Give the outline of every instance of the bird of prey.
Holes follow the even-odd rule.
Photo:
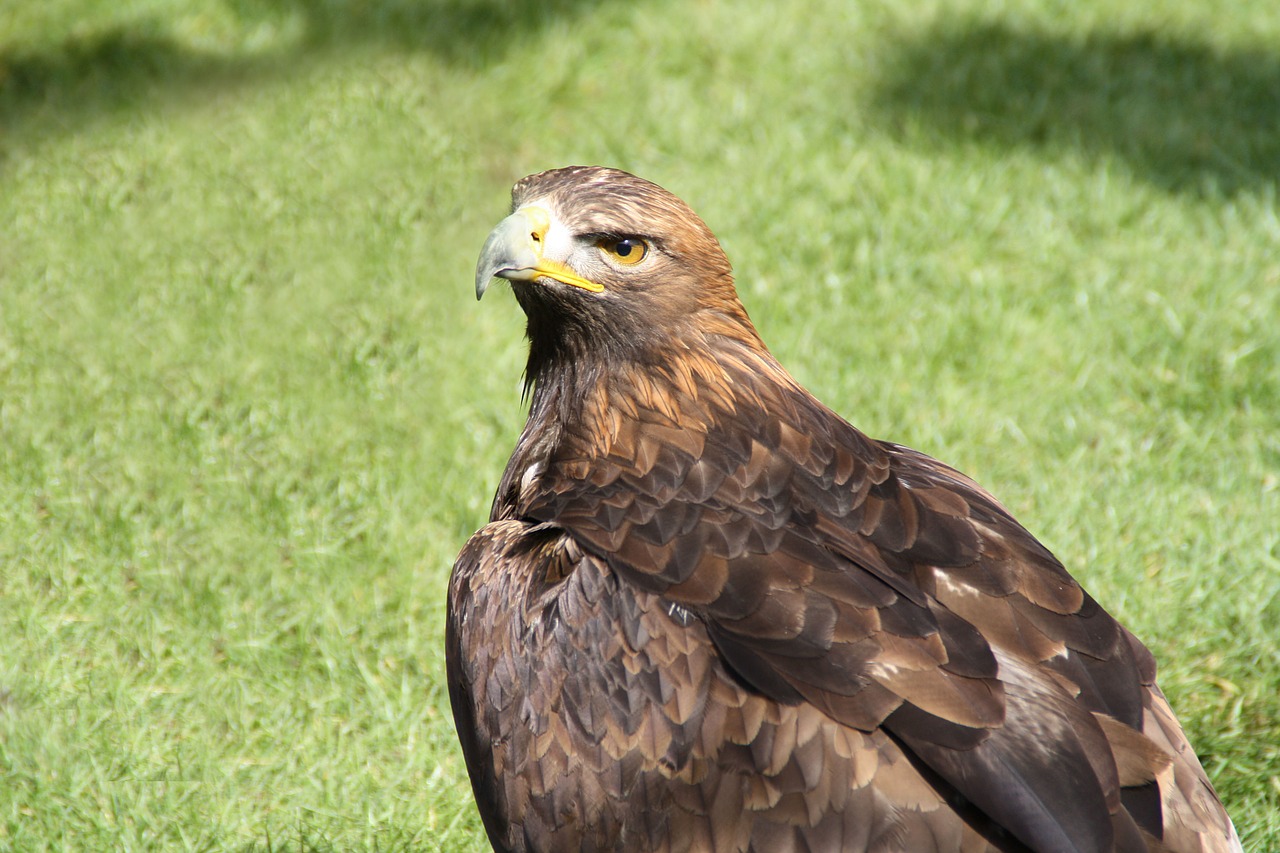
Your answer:
[[[488,236],[476,271],[477,297],[495,277],[508,280],[527,319],[530,412],[493,501],[490,521],[465,544],[451,575],[446,643],[450,697],[470,779],[490,842],[498,851],[607,851],[761,853],[848,851],[1032,851],[1056,853],[1241,850],[1235,831],[1156,681],[1154,659],[995,498],[969,477],[913,449],[866,437],[798,384],[766,349],[736,294],[729,262],[711,231],[685,203],[653,183],[611,168],[569,167],[525,177],[513,189],[513,212]]]

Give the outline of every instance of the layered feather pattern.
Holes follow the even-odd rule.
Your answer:
[[[491,841],[497,850],[754,851],[1226,851],[1240,849],[1233,829],[1156,683],[1153,659],[990,494],[962,474],[916,451],[866,437],[796,384],[763,346],[734,295],[727,262],[709,231],[681,202],[650,183],[614,170],[569,169],[533,176],[517,185],[514,204],[543,203],[576,235],[637,234],[661,253],[653,270],[617,271],[599,296],[548,283],[517,284],[516,294],[530,318],[531,415],[495,498],[491,521],[463,548],[451,582],[448,645],[451,696],[468,766]]]

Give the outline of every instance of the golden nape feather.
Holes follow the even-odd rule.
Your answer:
[[[477,294],[495,277],[507,279],[528,318],[530,414],[495,496],[490,521],[462,548],[450,583],[447,646],[450,696],[474,792],[491,844],[499,851],[917,851],[1182,851],[1239,851],[1237,834],[1155,681],[1155,661],[990,494],[959,472],[909,448],[869,439],[797,385],[765,348],[736,295],[728,261],[710,230],[682,201],[652,183],[616,170],[577,166],[526,177],[513,190],[513,211],[486,242],[477,271]]]

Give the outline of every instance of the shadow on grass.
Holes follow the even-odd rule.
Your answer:
[[[1200,42],[1152,33],[1122,34],[1098,32],[1077,36],[1018,30],[1001,23],[950,21],[899,44],[888,58],[887,74],[875,96],[874,106],[899,124],[914,119],[951,137],[1049,149],[1078,149],[1095,156],[1120,156],[1143,178],[1171,191],[1215,194],[1262,188],[1274,191],[1280,181],[1280,53],[1258,50],[1218,51]]]
[[[281,51],[229,56],[199,51],[175,39],[160,20],[145,18],[87,35],[75,36],[42,51],[24,52],[0,42],[0,133],[37,125],[35,132],[73,132],[98,115],[149,104],[158,99],[184,100],[220,88],[295,72],[301,63],[347,48],[374,45],[408,52],[429,51],[451,63],[480,68],[511,52],[528,53],[534,40],[557,21],[575,18],[611,0],[228,0],[243,32],[250,33],[257,28],[275,28],[295,35]]]

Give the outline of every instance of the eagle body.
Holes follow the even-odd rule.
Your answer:
[[[914,450],[868,438],[799,386],[766,350],[735,294],[729,264],[710,230],[681,201],[655,185],[618,170],[573,166],[524,178],[513,190],[513,214],[490,235],[477,270],[478,294],[494,275],[508,279],[528,318],[530,414],[495,496],[490,522],[462,548],[451,579],[446,643],[451,701],[476,799],[493,847],[502,851],[1072,851],[1239,851],[1234,829],[1155,681],[1155,664],[1146,648],[1099,606],[1044,547],[972,479]]]

